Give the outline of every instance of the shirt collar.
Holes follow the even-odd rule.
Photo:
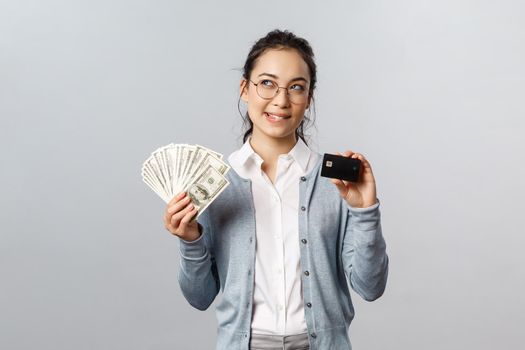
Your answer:
[[[279,156],[285,159],[293,159],[298,165],[301,169],[303,173],[306,173],[307,166],[312,152],[308,146],[304,142],[301,138],[299,138],[295,145],[288,154],[283,154]],[[235,158],[237,163],[241,166],[245,167],[247,162],[251,159],[256,163],[254,164],[260,165],[263,161],[261,157],[252,149],[250,142],[251,138],[250,136],[239,150]]]
[[[236,159],[237,163],[242,166],[246,166],[246,162],[250,159],[251,159],[260,165],[263,161],[261,157],[255,152],[251,146],[250,141],[251,137],[249,137],[238,152]]]
[[[287,156],[292,157],[300,167],[303,173],[306,173],[306,171],[311,154],[311,151],[300,137],[296,143],[296,144],[288,154]]]

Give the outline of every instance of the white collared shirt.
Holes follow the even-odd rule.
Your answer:
[[[274,185],[261,168],[263,159],[252,149],[249,138],[240,149],[232,153],[228,158],[230,165],[240,176],[251,180],[256,220],[256,239],[255,282],[253,298],[253,312],[251,326],[253,334],[289,335],[307,332],[304,311],[304,302],[302,292],[298,222],[299,198],[299,179],[315,166],[317,155],[299,138],[296,144],[288,154],[279,155],[275,177]]]

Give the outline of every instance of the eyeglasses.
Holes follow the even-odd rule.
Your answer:
[[[272,99],[278,95],[280,89],[285,89],[289,98],[291,103],[298,104],[302,104],[307,102],[308,96],[308,88],[300,84],[294,84],[288,87],[279,87],[276,82],[269,79],[264,79],[256,83],[250,80],[256,87],[256,91],[258,95],[262,98],[267,100]]]

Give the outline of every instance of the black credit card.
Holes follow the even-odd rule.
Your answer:
[[[325,153],[323,157],[323,162],[321,172],[321,176],[331,178],[339,179],[354,182],[358,182],[361,166],[361,162],[359,159],[330,154]]]

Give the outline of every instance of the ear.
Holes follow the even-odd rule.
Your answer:
[[[247,82],[247,80],[243,78],[240,82],[240,95],[241,99],[245,102],[248,102]]]

